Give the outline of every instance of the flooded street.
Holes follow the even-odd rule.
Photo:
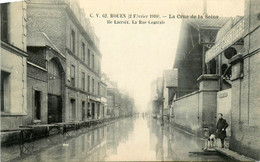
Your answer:
[[[206,161],[211,160],[218,161],[225,160],[224,158],[217,155],[190,155],[189,152],[202,151],[203,141],[167,124],[163,127],[160,126],[160,120],[140,117],[134,117],[120,120],[105,126],[89,131],[82,129],[75,131],[71,131],[64,135],[57,135],[48,138],[35,141],[33,154],[21,158],[19,154],[19,147],[15,146],[12,147],[2,148],[2,155],[1,157],[2,161],[68,161],[120,161],[124,160],[137,161],[150,160],[148,161],[160,160],[185,160]],[[37,146],[41,146],[42,148],[37,150]],[[10,157],[14,157],[17,153],[17,157],[13,159]],[[47,147],[42,147],[44,144]]]

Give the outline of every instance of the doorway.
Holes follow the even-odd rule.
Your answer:
[[[34,119],[37,120],[41,120],[41,92],[39,91],[35,91],[34,98]]]
[[[71,112],[71,116],[70,120],[75,120],[76,118],[76,110],[75,99],[71,99],[70,102]]]
[[[85,103],[86,102],[82,101],[82,118],[83,122],[85,118]]]
[[[62,100],[61,96],[54,95],[50,94],[48,94],[48,123],[55,123],[62,122]]]
[[[92,103],[91,110],[91,118],[94,119],[95,119],[95,103]]]

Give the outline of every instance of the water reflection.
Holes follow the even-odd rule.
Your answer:
[[[203,141],[189,135],[167,124],[162,128],[159,121],[145,117],[136,118],[130,118],[121,120],[100,128],[89,131],[87,129],[83,129],[76,131],[71,131],[70,134],[66,134],[63,136],[59,136],[53,137],[56,144],[43,151],[39,151],[28,157],[18,159],[24,161],[99,161],[115,161],[119,160],[124,161],[132,161],[130,160],[138,161],[147,160],[151,161],[160,160],[192,160],[199,161],[216,160],[214,161],[226,160],[221,157],[216,155],[206,156],[189,155],[189,151],[200,151],[203,146]],[[38,142],[37,146],[46,144]]]

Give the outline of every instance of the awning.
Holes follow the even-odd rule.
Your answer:
[[[217,41],[215,45],[210,49],[206,52],[205,59],[205,63],[207,63],[224,51],[229,47],[239,40],[240,39],[244,37],[244,18],[242,18],[230,31]]]
[[[101,99],[97,97],[93,96],[89,96],[89,99],[94,101],[101,102]]]

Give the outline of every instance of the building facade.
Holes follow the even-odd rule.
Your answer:
[[[52,92],[48,91],[48,108],[53,115],[48,115],[48,118],[52,118],[57,113],[62,116],[62,121],[78,121],[90,119],[97,119],[99,116],[101,108],[101,96],[100,92],[101,80],[101,60],[102,56],[98,48],[99,44],[99,41],[94,32],[93,28],[85,17],[84,11],[79,6],[78,1],[62,0],[57,1],[53,0],[42,1],[44,0],[31,0],[28,4],[27,17],[28,15],[28,32],[33,35],[34,35],[40,32],[47,36],[48,40],[52,42],[55,49],[59,53],[65,56],[65,65],[61,61],[55,60],[59,62],[62,69],[58,67],[49,67],[54,69],[53,73],[60,73],[54,78],[53,74],[48,75],[48,82],[52,79],[52,83],[48,84],[48,87],[53,86],[56,84],[61,84],[61,89],[56,92]],[[62,90],[63,95],[59,95]],[[61,109],[57,108],[62,105]]]
[[[228,54],[231,56],[228,61],[230,65],[230,71],[232,75],[230,76],[229,81],[231,85],[230,92],[231,103],[230,116],[230,122],[231,131],[230,144],[229,148],[239,153],[253,158],[259,160],[260,158],[260,131],[259,124],[260,120],[259,107],[259,79],[260,75],[258,70],[260,57],[260,42],[260,12],[259,14],[260,6],[260,2],[257,0],[245,0],[245,9],[244,16],[230,25],[230,27],[226,30],[223,26],[223,33],[216,44],[206,53],[207,62],[220,57],[224,53]],[[243,46],[238,49],[238,45]],[[229,52],[231,48],[233,52]]]
[[[27,37],[26,39],[27,33],[26,24],[27,18],[26,13],[27,7],[27,3],[24,1],[22,2],[4,3],[0,4],[1,10],[1,49],[0,53],[1,65],[1,114],[1,129],[8,129],[17,128],[21,125],[23,116],[27,115],[27,56],[27,47],[26,49]]]
[[[66,59],[64,55],[56,48],[54,44],[49,38],[46,34],[39,32],[37,33],[28,33],[27,40],[28,61],[27,62],[27,91],[28,113],[24,120],[26,124],[39,123],[55,123],[64,121],[65,111],[65,106],[63,101],[65,100],[65,75]]]

